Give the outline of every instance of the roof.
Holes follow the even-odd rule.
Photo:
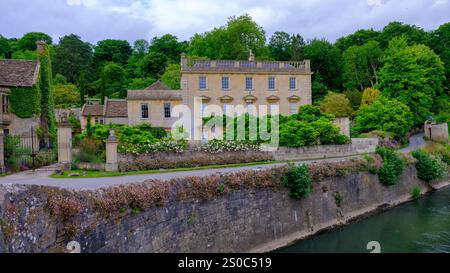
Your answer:
[[[37,82],[40,64],[39,65],[39,61],[33,60],[0,60],[0,86],[7,87],[32,87]]]
[[[242,72],[246,73],[251,72],[279,72],[300,73],[309,74],[311,73],[310,66],[310,61],[306,60],[301,62],[296,62],[264,61],[245,61],[223,60],[191,60],[183,66],[182,71],[185,72],[233,72],[237,73]]]
[[[127,101],[125,100],[114,100],[108,99],[105,104],[106,104],[104,111],[104,116],[113,118],[114,117],[128,117],[127,105]]]
[[[103,116],[104,109],[103,105],[91,105],[85,104],[82,110],[82,116],[89,116],[87,115],[94,116]]]
[[[158,81],[153,84],[145,89],[146,90],[170,90],[170,89],[167,85],[163,83],[158,80]]]
[[[128,100],[181,100],[183,99],[180,90],[128,90],[127,99]]]

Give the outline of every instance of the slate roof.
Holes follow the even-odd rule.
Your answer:
[[[305,62],[290,62],[268,61],[245,61],[223,60],[192,60],[190,65],[183,67],[183,71],[188,72],[290,72],[307,73],[311,73],[309,63]]]
[[[37,82],[39,71],[40,66],[39,61],[31,60],[0,60],[0,86],[7,87],[32,87]]]
[[[103,105],[89,105],[85,104],[82,110],[82,116],[89,116],[87,115],[96,116],[103,116],[104,109]]]
[[[153,84],[145,89],[146,90],[170,90],[170,89],[167,85],[163,83],[158,80],[158,81]]]
[[[180,91],[178,90],[128,90],[127,96],[127,100],[181,100],[183,99]]]
[[[106,106],[104,110],[104,116],[112,118],[117,117],[128,117],[127,105],[127,101],[125,100],[112,100],[108,99],[106,102]]]

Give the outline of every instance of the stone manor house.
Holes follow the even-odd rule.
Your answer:
[[[184,53],[181,57],[181,90],[173,90],[159,81],[143,90],[128,90],[127,98],[122,100],[106,98],[102,106],[99,101],[90,101],[82,107],[81,116],[82,129],[86,126],[89,115],[92,123],[136,125],[146,123],[169,130],[177,119],[172,116],[172,108],[177,105],[187,105],[190,109],[201,113],[192,113],[192,120],[201,118],[210,105],[220,106],[224,114],[229,112],[228,108],[239,106],[251,113],[258,111],[260,106],[265,106],[267,113],[274,113],[278,110],[281,115],[290,115],[296,113],[301,105],[312,104],[310,60],[300,62],[282,61],[257,61],[251,52],[248,60],[200,60],[188,58]],[[201,101],[201,107],[194,107],[196,101]]]

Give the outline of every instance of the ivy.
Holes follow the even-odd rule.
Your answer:
[[[52,81],[52,72],[50,58],[48,48],[46,48],[45,51],[39,54],[40,68],[40,78],[39,85],[41,93],[41,128],[43,131],[44,135],[48,135],[52,140],[56,135],[56,128],[55,124],[56,122],[54,112],[53,90]]]
[[[22,87],[12,88],[9,96],[10,106],[11,112],[15,114],[18,118],[31,118],[36,115],[40,114],[40,96],[39,87],[40,86],[36,85],[30,88]]]

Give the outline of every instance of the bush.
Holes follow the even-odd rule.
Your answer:
[[[74,155],[74,161],[77,162],[102,163],[104,163],[106,159],[105,151],[105,147],[104,142],[92,136],[91,137],[87,137],[81,140],[79,144],[80,151]]]
[[[394,185],[398,182],[400,176],[403,172],[405,165],[404,161],[400,158],[394,150],[387,148],[381,147],[377,147],[376,153],[382,158],[384,162],[382,166],[378,172],[379,179],[381,183],[387,186]]]
[[[421,195],[421,191],[420,187],[416,186],[411,190],[411,193],[412,199],[418,199]]]
[[[331,92],[326,95],[326,96],[321,104],[321,110],[326,113],[331,114],[338,118],[343,117],[349,117],[352,115],[353,111],[352,107],[351,107],[349,99],[343,94]]]
[[[428,153],[441,158],[443,162],[444,162],[448,165],[450,165],[450,144],[435,142],[430,142],[427,146],[423,148],[424,151]]]
[[[232,152],[243,151],[259,151],[260,149],[260,145],[254,142],[250,141],[238,141],[220,140],[214,139],[200,147],[201,150],[208,153],[218,153],[232,151]]]
[[[416,168],[420,179],[429,183],[433,180],[443,177],[447,169],[447,165],[444,163],[437,157],[432,156],[422,150],[417,150],[412,153],[413,157],[417,159]]]
[[[119,152],[123,153],[127,153],[135,155],[147,154],[157,152],[170,152],[179,153],[184,152],[187,148],[187,144],[188,144],[186,140],[174,140],[167,138],[168,139],[163,139],[156,142],[152,142],[151,140],[144,140],[140,142],[135,143],[125,142],[121,142],[119,146]]]
[[[300,166],[294,166],[289,169],[282,178],[282,182],[284,186],[290,188],[290,195],[292,198],[299,199],[308,195],[312,190],[312,180],[309,173],[308,168],[305,164]]]

